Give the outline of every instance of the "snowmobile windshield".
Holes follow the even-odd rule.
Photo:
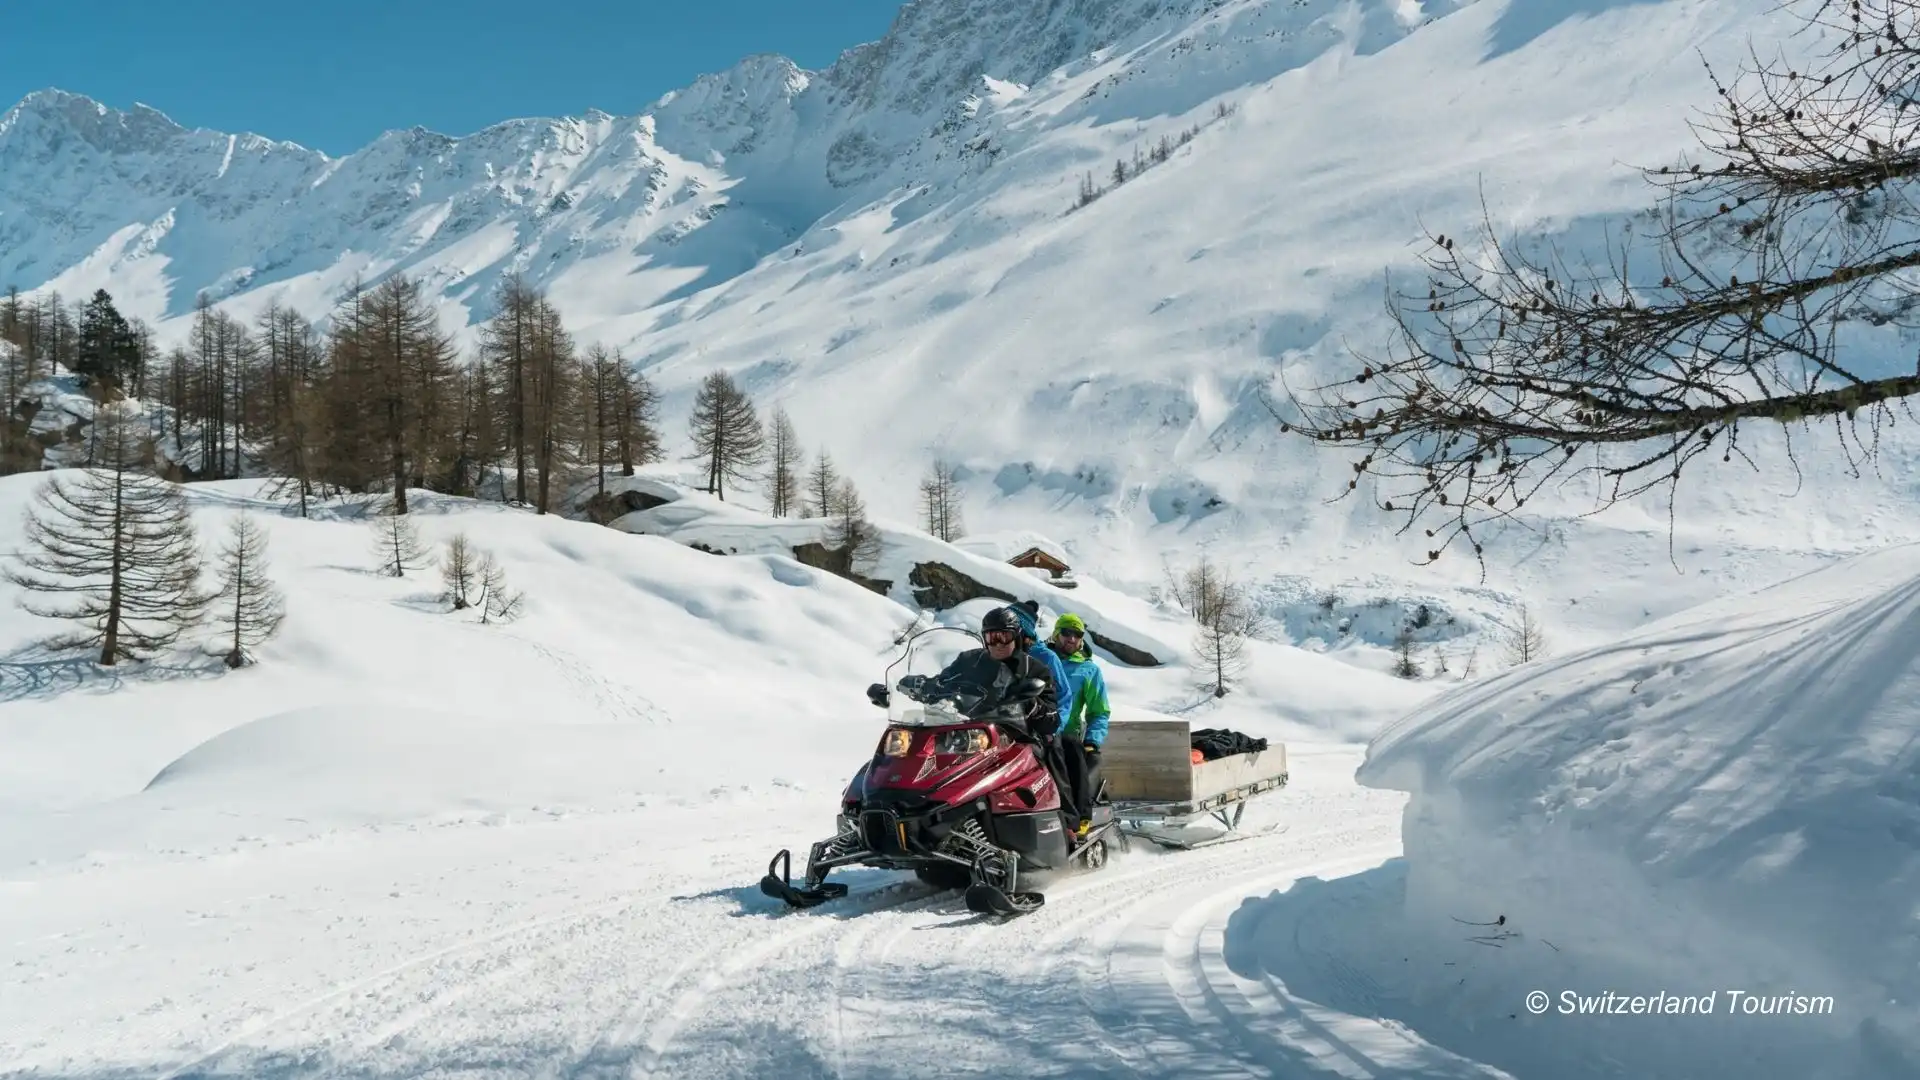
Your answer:
[[[1025,713],[1023,704],[1006,700],[1013,687],[1003,664],[991,662],[953,667],[963,653],[984,647],[981,638],[970,630],[941,626],[920,631],[905,641],[905,650],[889,669],[889,723],[906,727],[942,726],[1005,719],[1019,720]]]

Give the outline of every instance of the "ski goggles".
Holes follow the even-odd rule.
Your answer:
[[[1015,641],[1015,635],[1013,631],[1001,629],[984,632],[983,637],[984,642],[989,645],[1010,644]]]

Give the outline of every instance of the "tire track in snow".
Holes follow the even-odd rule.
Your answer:
[[[1012,1024],[1035,1046],[1079,1034],[1079,1041],[1141,1078],[1156,1075],[1129,1056],[1089,1014],[1093,1003],[1057,976],[1062,965],[1082,963],[1083,957],[1066,958],[1066,948],[1113,922],[1111,916],[1170,888],[1191,884],[1196,862],[1208,877],[1275,873],[1272,846],[1279,834],[1191,852],[1167,852],[1143,845],[1127,855],[1114,855],[1104,870],[1048,874],[1046,907],[1005,924],[960,909],[953,918],[931,923],[895,917],[887,933],[870,948],[862,948],[867,934],[851,934],[841,940],[827,989],[835,997],[828,1023],[834,1047],[834,1075],[844,1080],[860,1075],[854,1059],[884,1063],[944,1054],[938,1043],[943,1033],[927,1030],[925,988],[959,976],[985,976],[994,984],[1037,998],[1034,1006],[994,1017],[992,1025]],[[911,933],[936,928],[954,932],[954,941],[942,943],[928,934],[921,941],[942,946],[909,970],[893,962],[892,953]],[[952,1033],[954,1056],[969,1056],[978,1052],[978,1028]],[[1054,1003],[1062,991],[1082,1006],[1061,1014]],[[963,903],[957,893],[948,892],[956,909]],[[1005,1003],[993,1002],[998,1012],[1007,1013]],[[902,1000],[916,1003],[910,1010],[900,1007]],[[963,993],[960,1002],[978,1006]]]
[[[639,1010],[602,1035],[597,1045],[604,1047],[634,1046],[637,1050],[627,1072],[631,1077],[680,1076],[680,1072],[660,1072],[676,1051],[675,1041],[685,1027],[700,1016],[710,1001],[729,987],[742,985],[741,977],[783,951],[836,931],[848,934],[859,929],[859,920],[887,912],[911,911],[936,905],[942,900],[941,894],[927,895],[925,887],[912,880],[890,883],[831,902],[858,907],[848,918],[822,912],[790,911],[774,916],[775,930],[746,930],[746,939],[711,947],[682,965],[667,983],[659,1007]],[[696,969],[705,972],[694,979]]]
[[[1263,889],[1308,876],[1342,876],[1371,868],[1395,854],[1393,848],[1383,848],[1376,853],[1303,868],[1299,871],[1247,880],[1238,894],[1217,893],[1184,910],[1164,928],[1163,959],[1170,987],[1199,1027],[1202,1012],[1229,1032],[1256,1068],[1254,1075],[1269,1075],[1282,1061],[1308,1056],[1319,1070],[1356,1080],[1367,1080],[1375,1075],[1370,1066],[1311,1029],[1297,1009],[1285,1010],[1271,995],[1259,994],[1266,1000],[1255,1001],[1260,984],[1241,979],[1227,965],[1224,952],[1225,907],[1246,898],[1245,886]]]
[[[1202,874],[1168,882],[1168,886],[1104,913],[1100,928],[1089,937],[1088,960],[1077,965],[1082,976],[1080,996],[1089,1019],[1105,1031],[1104,1045],[1129,1069],[1143,1076],[1175,1075],[1192,1066],[1212,1076],[1270,1077],[1274,1046],[1263,1043],[1221,1003],[1206,973],[1224,971],[1223,933],[1202,936],[1217,912],[1262,889],[1310,876],[1361,871],[1395,855],[1397,847],[1384,844],[1363,854],[1328,861],[1320,844],[1277,862],[1268,844],[1249,857],[1225,861]],[[1236,1053],[1232,1062],[1221,1061],[1223,1029]]]

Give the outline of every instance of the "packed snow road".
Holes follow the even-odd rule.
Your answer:
[[[1396,1075],[1345,1060],[1273,978],[1236,975],[1227,962],[1226,923],[1247,902],[1306,878],[1361,872],[1399,854],[1399,796],[1353,785],[1356,748],[1297,748],[1294,785],[1253,805],[1244,824],[1279,827],[1237,843],[1177,853],[1138,843],[1101,870],[1047,880],[1045,908],[1005,924],[967,912],[958,893],[934,891],[905,875],[853,870],[845,900],[791,912],[755,888],[771,850],[810,839],[811,797],[773,808],[720,794],[713,804],[432,828],[372,829],[293,844],[126,866],[107,864],[7,889],[0,1020],[0,1076],[193,1078],[222,1076],[877,1077],[997,1074],[1076,1076]]]

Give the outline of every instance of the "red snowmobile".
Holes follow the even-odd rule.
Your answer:
[[[1044,894],[1019,889],[1021,873],[1079,866],[1095,870],[1106,863],[1110,843],[1127,850],[1103,787],[1095,797],[1089,834],[1076,840],[1042,742],[1023,722],[1030,702],[1047,687],[1041,679],[1013,680],[1005,666],[994,662],[995,682],[988,686],[959,672],[945,679],[923,674],[905,674],[891,689],[881,682],[868,687],[869,701],[888,710],[889,722],[870,761],[862,766],[844,792],[833,837],[813,845],[802,883],[791,882],[791,852],[778,852],[761,882],[762,891],[795,907],[809,907],[848,894],[846,885],[824,880],[833,868],[852,865],[911,871],[936,888],[963,889],[969,910],[1001,916],[1024,914],[1044,904]],[[972,630],[936,626],[908,637],[906,652],[886,672],[906,661],[911,671],[916,644],[933,633],[965,635],[975,645],[985,644]],[[921,648],[922,659],[935,651]]]

